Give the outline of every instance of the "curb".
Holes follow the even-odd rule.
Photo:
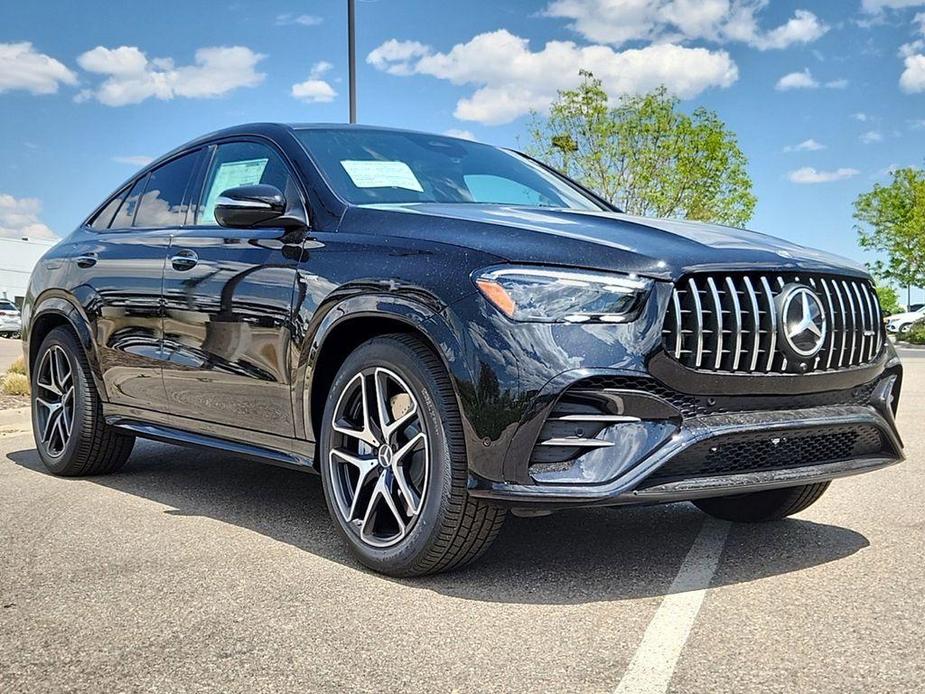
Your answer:
[[[15,435],[31,432],[31,408],[27,406],[23,407],[0,410],[0,437]]]

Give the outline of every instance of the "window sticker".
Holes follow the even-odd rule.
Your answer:
[[[405,189],[423,193],[423,188],[408,165],[401,161],[363,160],[341,160],[341,164],[357,188],[372,188],[387,187]]]
[[[215,175],[207,197],[204,209],[198,224],[211,224],[215,223],[214,210],[216,199],[226,190],[240,186],[258,184],[261,179],[268,162],[268,158],[255,159],[221,163]]]

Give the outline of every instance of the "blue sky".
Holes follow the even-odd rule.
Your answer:
[[[922,166],[925,158],[925,0],[568,0],[433,2],[405,0],[358,0],[359,121],[441,132],[465,131],[481,141],[510,146],[523,145],[529,108],[543,109],[558,89],[575,84],[580,66],[594,70],[611,90],[642,91],[662,82],[682,97],[685,110],[702,105],[716,111],[736,133],[747,156],[759,203],[751,228],[867,261],[856,245],[850,206],[857,194],[887,179],[890,166]],[[345,1],[298,2],[54,2],[3,3],[0,18],[0,235],[65,233],[144,161],[204,132],[248,120],[345,121],[347,113]]]

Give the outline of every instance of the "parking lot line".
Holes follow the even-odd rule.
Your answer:
[[[662,694],[667,691],[674,670],[701,606],[722,554],[730,526],[730,522],[707,518],[679,570],[666,595],[645,632],[641,643],[616,689],[617,694]]]

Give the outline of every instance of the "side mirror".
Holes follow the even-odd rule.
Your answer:
[[[284,216],[287,210],[287,202],[282,192],[272,185],[257,184],[241,186],[225,190],[217,198],[213,215],[220,226],[230,228],[249,228],[265,225]]]

